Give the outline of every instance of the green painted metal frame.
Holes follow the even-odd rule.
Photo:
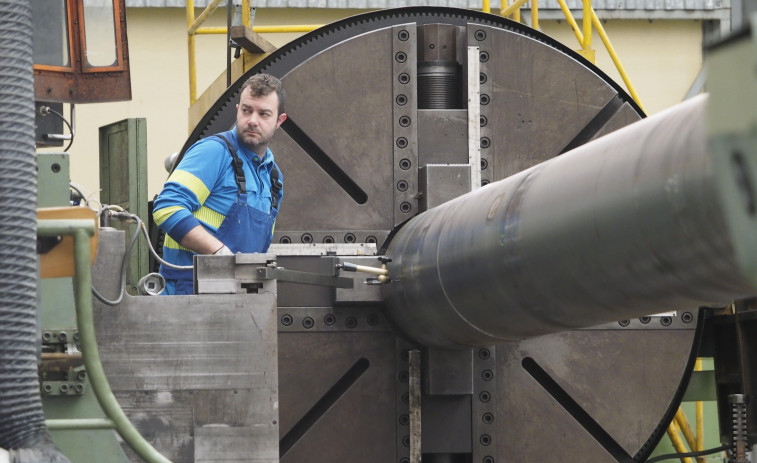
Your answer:
[[[95,231],[95,222],[90,220],[73,219],[69,220],[38,220],[38,236],[53,236],[70,235],[74,237],[75,268],[76,272],[74,279],[76,310],[82,353],[88,376],[99,403],[119,434],[142,459],[149,463],[169,463],[171,462],[153,448],[134,427],[121,408],[110,387],[100,359],[95,335],[91,292],[92,280],[90,261],[89,242]],[[96,424],[91,420],[72,420],[70,424],[74,426]],[[104,425],[103,420],[97,420],[98,424]]]

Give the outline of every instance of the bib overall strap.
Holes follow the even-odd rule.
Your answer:
[[[272,204],[272,208],[278,210],[281,193],[283,186],[280,180],[278,170],[274,162],[271,171],[270,176],[271,184]]]
[[[246,194],[246,180],[245,175],[243,169],[243,162],[238,156],[237,152],[231,144],[226,137],[221,134],[216,134],[215,136],[223,140],[227,146],[229,150],[232,157],[232,167],[234,171],[235,177],[235,181],[238,187],[239,194]]]

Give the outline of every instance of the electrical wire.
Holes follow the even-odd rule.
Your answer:
[[[120,289],[118,298],[113,301],[106,298],[99,293],[93,285],[92,288],[92,292],[98,300],[107,305],[112,306],[119,305],[123,300],[126,290],[126,269],[128,262],[128,257],[132,249],[140,234],[140,230],[142,226],[142,221],[136,214],[124,213],[113,214],[115,218],[133,220],[137,223],[137,228],[132,235],[130,242],[122,258],[120,270]]]
[[[86,206],[89,207],[89,203],[87,198],[81,189],[77,186],[72,183],[69,184],[70,189],[74,190],[77,194],[78,193],[81,198]]]
[[[65,149],[64,148],[64,152],[67,152],[70,148],[74,140],[74,131],[70,123],[66,120],[64,116],[58,112],[48,107],[47,110],[49,113],[53,114],[62,120],[68,128],[71,135],[71,137],[69,143]]]
[[[193,269],[193,266],[181,266],[170,263],[161,258],[157,253],[153,247],[147,230],[143,222],[141,226],[144,235],[148,243],[148,248],[152,255],[162,264],[167,267],[182,270],[189,270]]]
[[[723,445],[723,446],[707,450],[697,451],[693,452],[681,453],[668,454],[657,456],[653,458],[646,460],[646,463],[653,463],[666,460],[681,459],[689,457],[698,457],[716,453],[729,450],[733,447],[730,445]]]

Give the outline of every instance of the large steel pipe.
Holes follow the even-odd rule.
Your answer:
[[[443,347],[488,345],[677,309],[696,310],[700,305],[726,302],[755,293],[755,277],[742,269],[757,257],[734,249],[754,248],[757,240],[752,182],[755,172],[753,156],[709,153],[704,121],[706,98],[701,96],[506,179],[487,186],[417,216],[398,231],[385,254],[393,259],[389,267],[391,280],[383,289],[390,316],[407,335],[422,345]],[[735,156],[723,164],[717,156]],[[719,173],[716,164],[728,171]],[[731,194],[740,189],[742,196]]]

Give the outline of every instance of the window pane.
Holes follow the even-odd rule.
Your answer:
[[[33,44],[34,64],[43,65],[69,67],[70,63],[66,7],[65,0],[31,0],[33,24]]]
[[[112,66],[117,65],[117,55],[115,31],[115,23],[114,10],[112,0],[84,0],[83,4],[84,8],[84,17],[86,52],[86,59],[89,67]]]

